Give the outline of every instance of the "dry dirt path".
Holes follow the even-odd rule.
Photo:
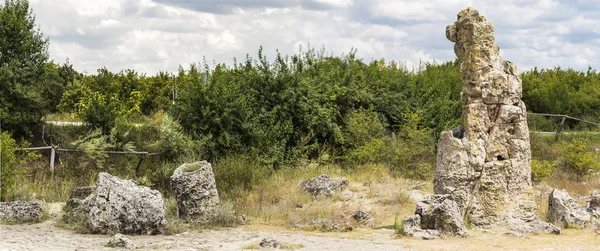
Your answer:
[[[138,250],[241,250],[259,242],[264,237],[273,237],[283,243],[301,245],[298,250],[408,250],[399,245],[399,240],[390,239],[386,243],[379,240],[352,239],[305,235],[287,231],[269,232],[244,230],[243,228],[230,228],[221,230],[196,230],[169,236],[162,235],[150,236],[128,236],[136,245]],[[112,237],[103,235],[76,234],[72,231],[56,227],[54,220],[41,223],[25,225],[0,225],[0,250],[115,250],[104,246]],[[387,234],[381,236],[391,236]]]
[[[136,245],[138,250],[241,250],[258,244],[263,237],[273,237],[283,243],[296,245],[297,250],[374,250],[378,251],[395,250],[596,250],[600,250],[600,236],[590,230],[565,230],[559,236],[548,234],[532,235],[526,238],[517,238],[503,234],[503,232],[487,233],[476,231],[470,231],[471,236],[467,238],[451,238],[427,241],[410,238],[395,239],[390,230],[357,229],[348,233],[331,233],[291,231],[279,228],[255,225],[242,227],[219,230],[193,230],[180,234],[167,236],[163,235],[151,236],[128,236]],[[104,235],[77,234],[72,231],[56,227],[54,220],[41,223],[25,225],[0,225],[0,251],[5,250],[117,250],[103,246],[112,238]]]

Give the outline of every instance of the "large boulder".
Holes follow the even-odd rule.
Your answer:
[[[123,234],[155,234],[164,233],[167,222],[165,218],[165,214],[163,198],[159,192],[144,186],[138,186],[133,181],[120,179],[107,173],[102,172],[98,174],[96,186],[96,191],[86,198],[81,204],[81,210],[85,216],[85,223],[89,231],[93,233],[108,234],[122,233]]]
[[[332,178],[325,174],[322,174],[318,176],[309,180],[305,181],[300,184],[300,188],[313,196],[317,196],[321,195],[330,196],[336,192],[340,191],[347,187],[349,183],[346,178]]]
[[[418,203],[414,214],[419,215],[420,219],[421,229],[439,230],[443,234],[461,236],[467,236],[467,230],[464,224],[463,220],[458,204],[448,195],[431,195]]]
[[[171,177],[171,185],[173,193],[178,203],[178,208],[179,216],[187,219],[192,222],[201,223],[207,223],[213,221],[217,215],[220,201],[211,164],[205,160],[200,162],[186,163],[180,166],[176,169]]]
[[[0,202],[0,220],[7,222],[14,223],[37,222],[41,221],[42,216],[43,212],[43,202],[37,201],[14,201],[12,202]]]
[[[591,221],[591,217],[589,213],[579,206],[569,195],[567,191],[559,189],[554,189],[549,197],[548,204],[547,218],[548,221],[564,227],[576,227],[583,228],[585,224]]]
[[[591,193],[593,194],[590,196],[587,208],[588,213],[592,216],[598,218],[600,218],[600,190],[595,190]]]
[[[66,203],[66,206],[72,209],[79,207],[84,200],[91,195],[95,191],[95,187],[93,186],[85,186],[83,187],[77,187],[72,190],[69,198]]]

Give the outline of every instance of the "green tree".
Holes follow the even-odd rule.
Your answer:
[[[48,40],[44,36],[35,22],[35,17],[30,8],[27,0],[6,0],[4,4],[0,5],[0,117],[2,117],[2,128],[14,132],[16,137],[30,134],[30,128],[41,120],[42,116],[48,111],[42,95],[43,78],[46,70]]]
[[[581,181],[585,176],[594,172],[600,171],[600,154],[590,149],[590,144],[589,140],[584,139],[580,138],[574,138],[572,141],[563,143],[561,148],[564,152],[561,159],[563,163],[565,168],[571,173],[575,174],[577,181]]]

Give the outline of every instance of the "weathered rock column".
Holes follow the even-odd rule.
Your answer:
[[[178,203],[178,211],[180,217],[185,218],[192,222],[199,223],[208,223],[214,220],[218,214],[220,201],[211,164],[205,160],[200,162],[186,163],[180,166],[176,169],[171,177],[171,184],[173,193]]]
[[[461,93],[462,103],[462,122],[460,128],[443,132],[439,140],[434,185],[435,194],[450,194],[458,204],[465,221],[477,226],[494,224],[514,218],[525,221],[532,221],[536,219],[536,208],[532,193],[530,174],[530,146],[525,104],[521,100],[522,84],[515,65],[508,61],[503,60],[499,53],[499,48],[494,42],[494,26],[472,8],[468,8],[458,13],[457,22],[446,27],[446,35],[449,40],[455,43],[454,48],[455,53],[461,63],[460,68],[463,85]]]

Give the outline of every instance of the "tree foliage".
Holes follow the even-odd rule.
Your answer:
[[[2,120],[2,128],[14,132],[16,136],[26,135],[30,133],[30,128],[39,121],[48,110],[50,104],[46,104],[43,94],[51,91],[50,83],[44,80],[49,67],[46,63],[48,59],[47,47],[48,42],[35,22],[35,16],[29,8],[28,0],[6,0],[0,7],[0,116]]]

